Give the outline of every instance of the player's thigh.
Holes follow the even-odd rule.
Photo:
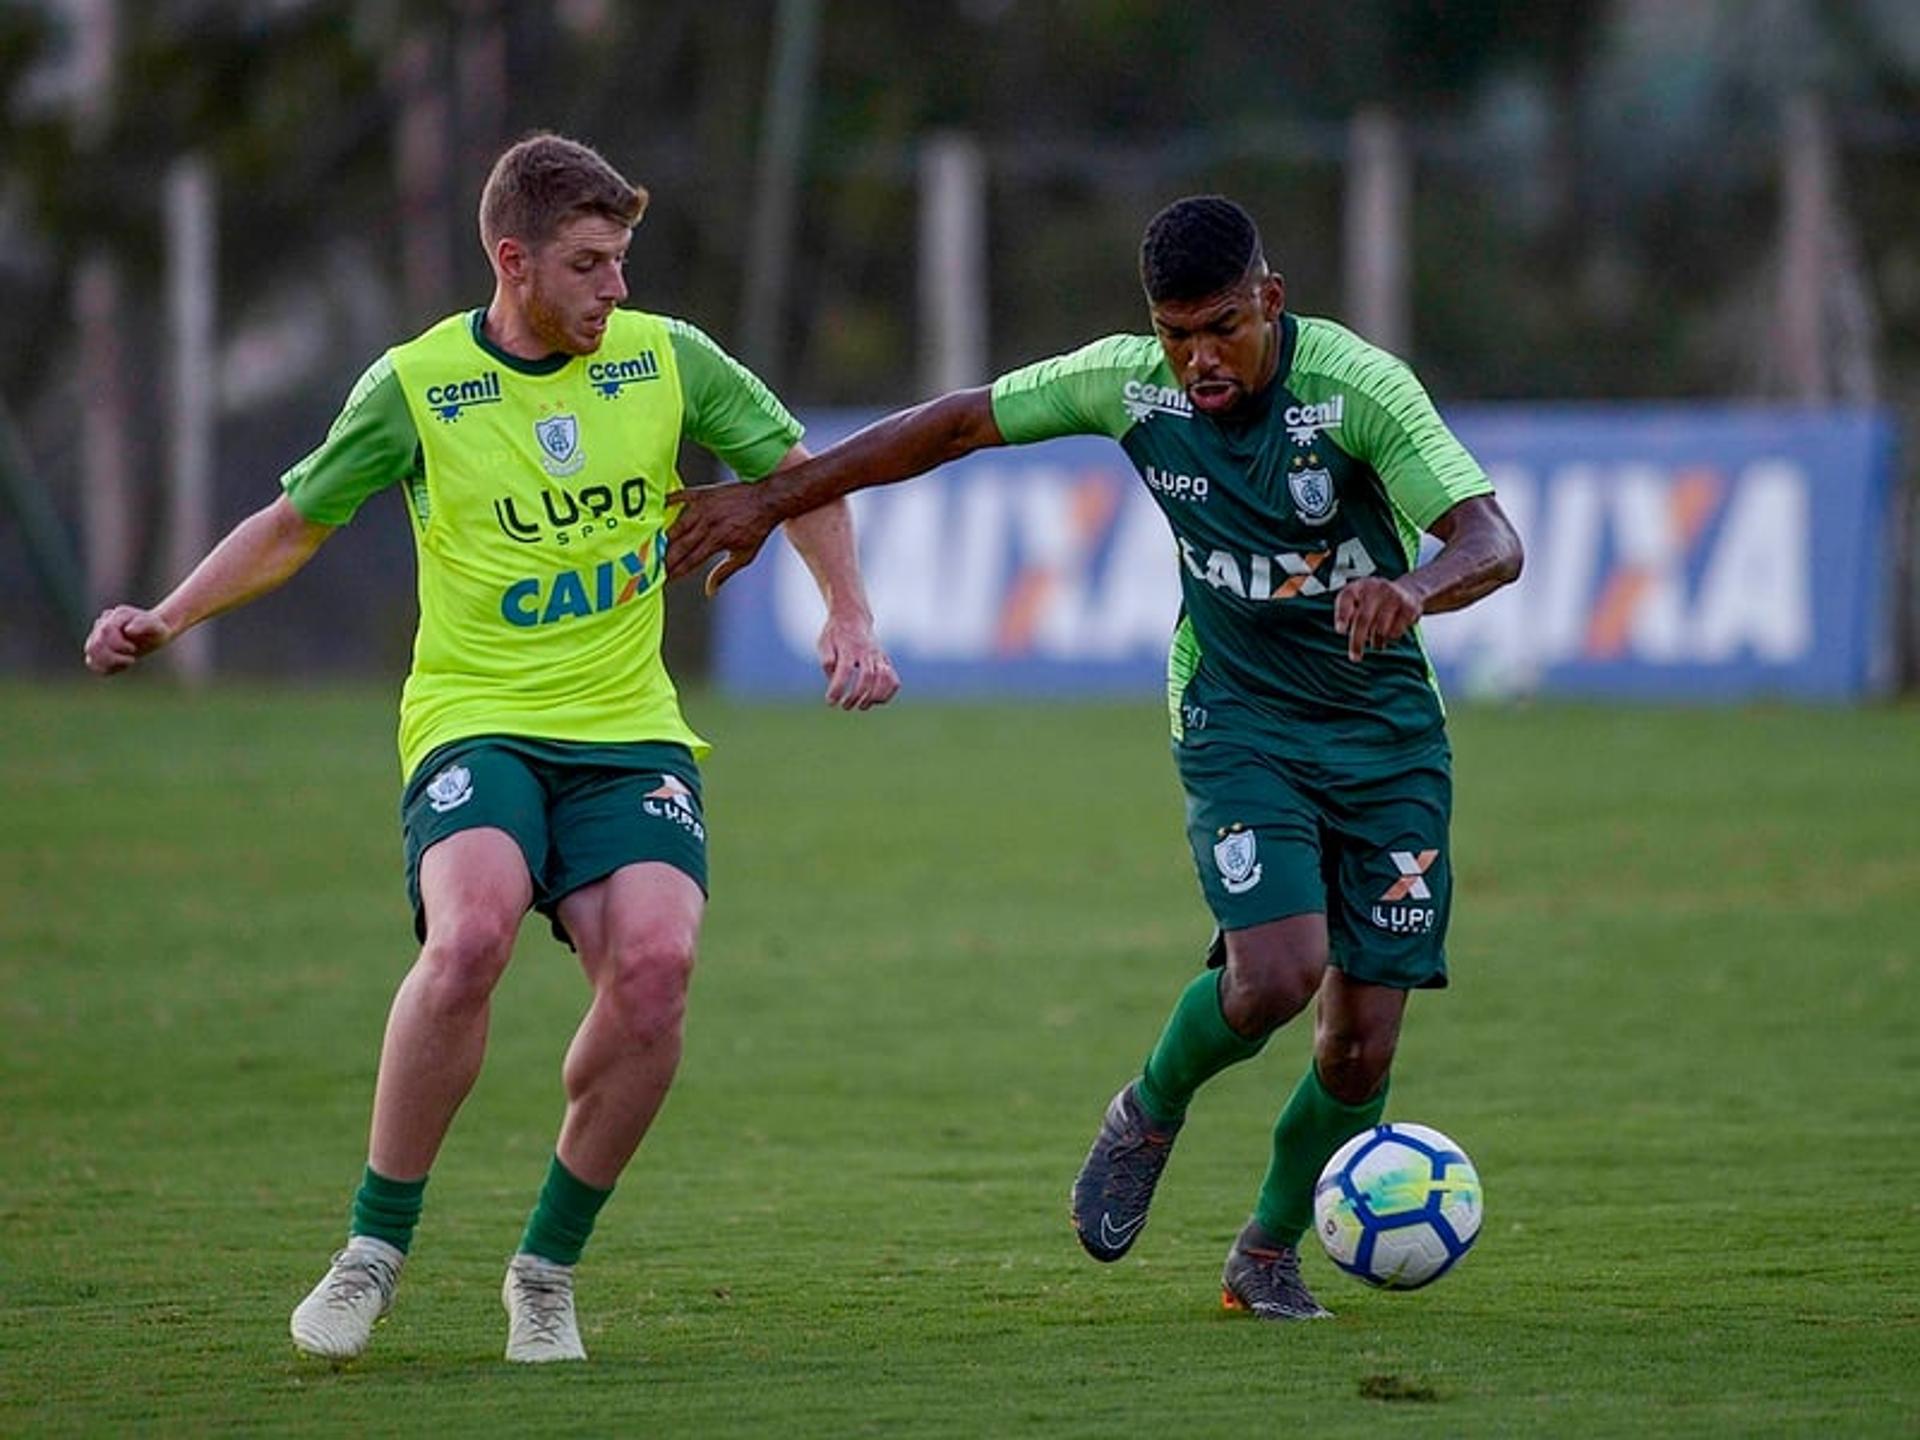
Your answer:
[[[627,865],[562,897],[554,908],[554,919],[573,942],[585,971],[596,984],[625,971],[682,979],[690,970],[706,903],[705,893],[684,870],[663,862],[651,861]]]
[[[538,893],[548,845],[548,828],[543,787],[523,758],[511,751],[481,740],[444,746],[419,767],[402,796],[407,888],[418,936],[424,940],[434,919],[474,913],[507,913],[516,923]]]
[[[1326,916],[1318,912],[1295,915],[1247,928],[1223,932],[1208,959],[1211,966],[1217,953],[1227,973],[1220,997],[1230,1024],[1247,1034],[1249,1025],[1264,1030],[1286,1023],[1313,999],[1326,972],[1328,959]]]
[[[1178,745],[1174,753],[1186,799],[1187,835],[1202,892],[1221,932],[1246,932],[1292,916],[1324,912],[1327,906],[1319,822],[1315,807],[1272,760],[1254,747],[1221,739],[1202,746]]]
[[[540,907],[584,957],[630,941],[647,919],[646,900],[660,903],[658,933],[693,937],[703,913],[707,886],[707,842],[698,773],[689,762],[671,769],[629,770],[606,768],[572,777],[551,808],[551,857]],[[578,903],[568,903],[583,891],[591,892]]]
[[[1367,773],[1330,786],[1323,802],[1329,817],[1329,927],[1332,963],[1354,980],[1400,989],[1444,987],[1447,983],[1445,944],[1454,887],[1450,849],[1451,773],[1445,750],[1442,746],[1385,773]]]
[[[420,904],[417,923],[422,937],[437,953],[504,970],[523,916],[532,902],[533,881],[518,843],[504,830],[478,826],[453,833],[429,848],[422,857],[419,876]]]

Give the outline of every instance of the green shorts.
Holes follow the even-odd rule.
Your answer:
[[[401,803],[408,894],[419,939],[425,940],[425,919],[419,885],[420,857],[437,842],[466,829],[495,827],[513,836],[524,856],[533,882],[533,908],[548,917],[557,939],[570,943],[554,911],[563,897],[632,863],[661,862],[680,870],[707,891],[706,842],[699,771],[688,748],[669,742],[602,744],[485,736],[451,742],[429,753],[408,781]]]
[[[1175,758],[1187,798],[1188,836],[1202,889],[1220,930],[1229,932],[1308,912],[1327,915],[1331,962],[1354,979],[1399,988],[1438,988],[1447,985],[1444,945],[1452,892],[1448,837],[1451,803],[1450,750],[1444,737],[1387,757],[1306,761],[1280,758],[1251,741],[1215,734],[1201,744],[1175,745]]]

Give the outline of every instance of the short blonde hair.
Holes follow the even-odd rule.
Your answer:
[[[499,240],[510,237],[536,247],[551,238],[565,222],[581,214],[599,215],[631,228],[638,224],[649,198],[646,190],[628,181],[591,147],[549,132],[538,132],[518,141],[497,159],[483,188],[479,208],[480,239],[490,255]]]

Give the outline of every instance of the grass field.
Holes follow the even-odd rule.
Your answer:
[[[1487,1186],[1487,1228],[1475,1253],[1440,1286],[1407,1297],[1370,1293],[1308,1257],[1332,1324],[1270,1327],[1219,1310],[1217,1266],[1258,1182],[1273,1114],[1306,1055],[1301,1026],[1201,1096],[1135,1254],[1112,1268],[1084,1260],[1065,1221],[1065,1192],[1108,1094],[1137,1066],[1206,937],[1157,708],[909,708],[861,717],[694,700],[695,719],[720,745],[707,770],[715,886],[680,1085],[603,1221],[580,1275],[589,1366],[527,1371],[502,1365],[498,1279],[539,1179],[559,1112],[558,1056],[586,994],[569,957],[531,924],[496,1004],[490,1062],[443,1155],[397,1308],[362,1361],[336,1370],[295,1356],[285,1318],[342,1234],[386,1003],[412,952],[400,889],[389,696],[368,692],[178,694],[158,684],[0,692],[0,1434],[1150,1435],[1912,1435],[1920,1430],[1920,717],[1910,709],[1695,711],[1518,709],[1457,714],[1455,988],[1412,1005],[1389,1115],[1440,1125],[1470,1149]]]

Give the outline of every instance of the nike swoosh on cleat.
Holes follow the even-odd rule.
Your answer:
[[[1109,1214],[1102,1212],[1100,1234],[1101,1242],[1111,1248],[1119,1248],[1128,1244],[1144,1224],[1147,1218],[1144,1214],[1122,1226],[1115,1226]]]

